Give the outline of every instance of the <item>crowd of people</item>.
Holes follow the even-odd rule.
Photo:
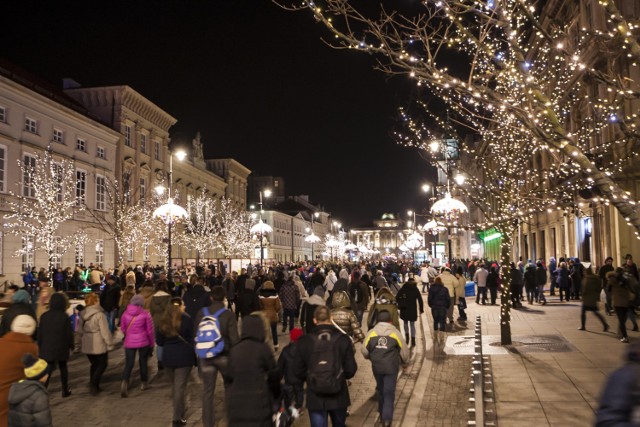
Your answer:
[[[410,350],[416,346],[416,321],[425,312],[423,293],[432,315],[435,341],[442,343],[454,320],[456,307],[458,323],[467,321],[467,282],[475,282],[477,304],[496,304],[497,296],[507,279],[501,266],[494,262],[457,260],[438,268],[426,262],[419,266],[394,262],[281,264],[267,268],[250,265],[238,272],[228,272],[215,266],[203,267],[192,272],[182,271],[168,276],[163,270],[140,266],[111,271],[78,268],[71,276],[50,280],[47,274],[27,272],[23,287],[11,286],[4,299],[11,299],[0,323],[0,367],[0,426],[51,425],[47,389],[52,372],[59,368],[62,398],[71,396],[67,363],[73,351],[86,355],[89,365],[87,388],[92,395],[100,395],[110,353],[122,340],[125,362],[120,382],[120,398],[129,398],[133,383],[132,372],[138,358],[140,391],[149,389],[149,361],[153,356],[171,384],[173,405],[172,416],[173,425],[186,425],[185,393],[195,366],[202,382],[202,423],[206,427],[215,425],[214,396],[219,373],[224,384],[228,423],[232,426],[272,426],[275,413],[281,420],[297,418],[306,410],[312,426],[345,425],[350,404],[349,385],[358,368],[355,358],[356,343],[365,358],[371,361],[381,425],[392,425],[396,382],[400,371],[410,369]],[[516,309],[528,304],[546,304],[545,285],[550,284],[550,296],[558,290],[560,301],[582,300],[581,329],[585,329],[586,311],[594,312],[607,331],[608,325],[598,311],[598,301],[604,300],[607,314],[618,315],[622,342],[628,342],[625,325],[628,318],[635,324],[634,308],[638,271],[629,255],[623,266],[616,268],[609,257],[596,273],[576,259],[511,263],[508,270],[511,302]],[[84,298],[69,317],[69,297],[79,295]],[[289,344],[280,350],[279,335],[289,334]]]

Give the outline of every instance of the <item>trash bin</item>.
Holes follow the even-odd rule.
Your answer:
[[[465,289],[465,296],[475,296],[475,283],[472,281],[468,282],[466,282]]]

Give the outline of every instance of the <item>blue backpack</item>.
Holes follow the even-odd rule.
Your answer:
[[[199,359],[210,359],[215,357],[222,353],[224,349],[224,341],[220,329],[220,323],[218,318],[221,313],[227,309],[224,307],[215,312],[212,317],[207,306],[203,310],[204,316],[198,326],[197,333],[195,339],[196,344],[195,347],[196,354]]]

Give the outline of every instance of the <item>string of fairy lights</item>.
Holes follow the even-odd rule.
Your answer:
[[[444,135],[462,140],[461,131],[473,134],[474,144],[461,144],[461,152],[468,161],[461,166],[469,179],[462,191],[483,207],[485,219],[469,227],[485,228],[491,225],[508,226],[532,219],[536,214],[560,211],[588,215],[590,204],[614,205],[629,224],[640,230],[637,203],[623,186],[640,154],[637,106],[640,101],[639,83],[632,78],[638,74],[640,24],[619,11],[613,1],[585,2],[550,1],[541,9],[536,2],[524,0],[488,0],[484,1],[424,0],[412,10],[379,9],[374,12],[359,10],[349,2],[339,0],[303,1],[293,8],[310,9],[314,17],[332,32],[335,47],[377,54],[378,68],[390,74],[406,76],[430,96],[438,98],[445,106],[432,107],[418,99],[419,112],[400,109],[404,130],[395,134],[398,143],[427,150],[428,142]],[[577,195],[587,189],[593,190],[589,199],[580,201]],[[443,110],[451,117],[456,126],[446,124]],[[456,62],[472,64],[461,68]]]

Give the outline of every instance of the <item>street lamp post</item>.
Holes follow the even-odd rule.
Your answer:
[[[311,234],[309,234],[306,238],[305,236],[305,241],[311,243],[311,252],[312,262],[315,261],[314,254],[314,243],[318,243],[321,239],[317,236],[314,233],[314,216],[315,218],[319,217],[319,213],[315,211],[311,217],[311,229],[310,227]]]
[[[172,184],[172,161],[174,153],[169,149],[169,170],[167,174],[167,202],[159,207],[153,212],[153,216],[162,220],[167,226],[167,256],[166,261],[167,277],[171,278],[172,256],[172,226],[178,221],[187,217],[188,215],[185,209],[175,203],[171,196]],[[175,155],[181,162],[186,156],[186,152],[182,151],[177,151]],[[163,186],[157,186],[155,189],[159,196],[163,196],[165,189]]]
[[[260,239],[260,266],[263,267],[264,255],[264,246],[263,241],[264,235],[272,232],[272,228],[268,224],[264,223],[262,218],[263,210],[263,194],[265,198],[271,196],[271,190],[265,190],[259,191],[259,208],[260,206],[259,222],[251,228],[250,232],[254,234],[258,234]]]

